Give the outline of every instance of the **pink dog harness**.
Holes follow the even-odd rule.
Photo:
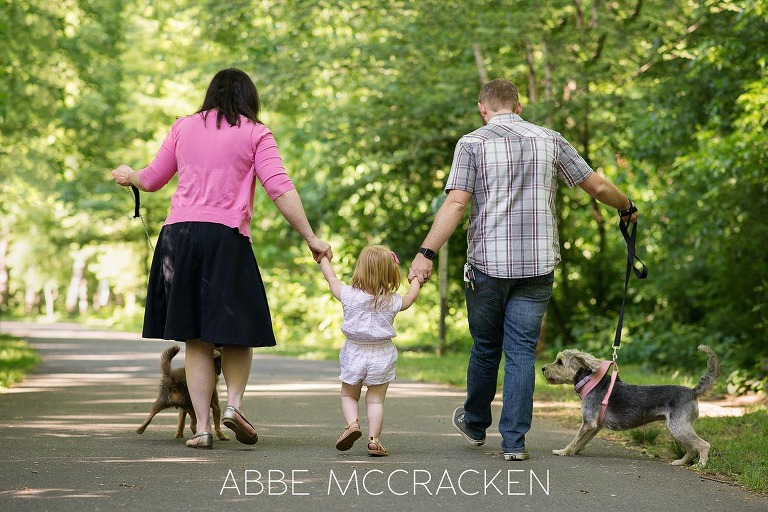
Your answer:
[[[607,373],[608,369],[612,366],[614,367],[608,389],[601,403],[601,408],[598,417],[598,425],[602,425],[605,413],[608,403],[611,394],[618,374],[618,367],[615,361],[610,361],[606,360],[601,362],[600,368],[595,372],[585,377],[575,385],[575,392],[580,395],[582,400],[588,395]]]

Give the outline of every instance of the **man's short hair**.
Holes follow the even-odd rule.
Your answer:
[[[478,100],[481,103],[491,110],[496,111],[507,109],[514,111],[519,102],[518,90],[514,84],[504,79],[495,79],[484,84],[481,89]]]

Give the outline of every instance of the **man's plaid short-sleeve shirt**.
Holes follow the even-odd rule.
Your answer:
[[[539,276],[551,272],[560,260],[559,242],[555,210],[557,179],[561,179],[569,186],[574,186],[585,180],[593,171],[570,143],[557,132],[526,122],[515,113],[495,115],[488,124],[462,137],[457,144],[451,170],[445,188],[446,192],[457,189],[472,193],[468,232],[468,262],[483,273],[498,278],[519,278]]]

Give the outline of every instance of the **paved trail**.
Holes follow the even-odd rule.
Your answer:
[[[171,409],[158,415],[143,435],[135,434],[156,396],[159,354],[171,342],[143,341],[135,334],[92,330],[69,324],[41,325],[3,322],[0,332],[26,337],[41,354],[44,361],[28,379],[0,397],[0,511],[228,510],[249,509],[264,511],[312,510],[316,512],[361,509],[371,512],[453,510],[471,508],[475,511],[519,509],[550,512],[582,510],[768,512],[768,500],[731,486],[703,478],[690,469],[674,467],[597,438],[580,456],[563,458],[552,455],[550,450],[564,446],[577,429],[560,427],[537,416],[528,439],[531,461],[506,463],[499,454],[500,435],[489,431],[488,442],[481,448],[470,447],[452,428],[448,416],[462,402],[463,392],[451,387],[398,381],[391,386],[386,405],[385,443],[392,453],[388,458],[368,458],[361,440],[348,452],[337,452],[333,446],[342,425],[338,401],[337,365],[332,362],[310,362],[272,356],[258,350],[243,409],[261,434],[256,446],[216,441],[211,451],[194,451],[173,437],[177,412]]]

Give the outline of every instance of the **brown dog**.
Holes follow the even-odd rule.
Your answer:
[[[144,423],[136,429],[137,434],[142,434],[150,423],[156,414],[169,407],[175,407],[179,409],[179,414],[175,438],[182,438],[185,426],[186,414],[190,415],[190,429],[195,435],[197,424],[197,419],[195,415],[186,381],[186,376],[184,367],[171,369],[171,360],[181,350],[177,344],[166,349],[161,356],[160,363],[162,374],[160,385],[160,393],[151,410],[150,414]],[[215,430],[218,439],[224,441],[230,439],[220,429],[221,412],[217,390],[215,385],[211,400]],[[221,371],[221,353],[217,350],[214,351],[215,379],[217,384]]]

